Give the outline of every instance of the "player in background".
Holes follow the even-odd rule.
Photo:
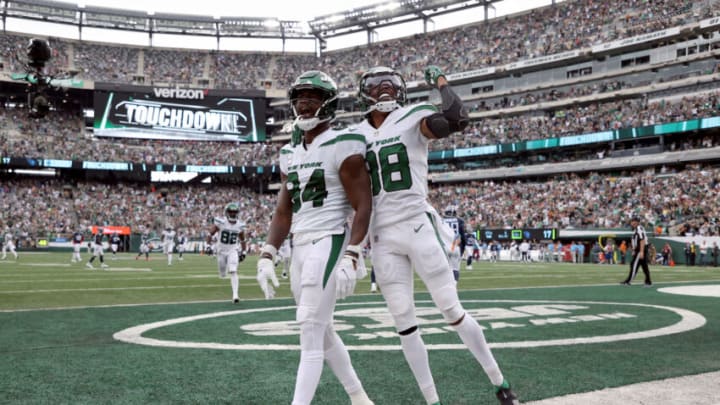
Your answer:
[[[373,210],[370,233],[373,250],[372,261],[382,293],[399,335],[404,356],[427,403],[435,404],[440,402],[430,368],[427,350],[421,336],[414,303],[413,270],[417,273],[426,286],[446,322],[454,328],[463,342],[476,358],[495,387],[497,399],[504,405],[513,405],[519,403],[495,360],[485,339],[482,328],[461,305],[447,258],[446,247],[452,238],[449,228],[442,225],[440,217],[427,200],[428,168],[428,145],[431,140],[445,138],[466,128],[468,121],[468,114],[460,98],[451,88],[441,70],[435,66],[429,66],[425,71],[426,82],[439,91],[442,102],[441,111],[429,104],[406,106],[406,86],[403,77],[391,68],[375,67],[364,73],[360,79],[358,97],[367,118],[354,129],[366,136],[368,147],[366,158],[372,182]]]
[[[447,257],[448,255],[448,261],[453,274],[456,285],[459,280],[460,274],[460,264],[462,259],[461,246],[462,246],[461,239],[459,234],[455,234],[451,244],[448,248]]]
[[[492,240],[487,243],[489,243],[490,257],[490,261],[492,264],[497,262],[502,248],[501,244],[498,241]]]
[[[118,233],[119,232],[113,232],[113,233],[110,238],[110,246],[112,254],[112,260],[117,260],[117,256],[116,255],[122,241]]]
[[[9,227],[6,227],[4,234],[4,241],[2,249],[2,259],[0,260],[5,260],[7,255],[7,251],[10,251],[14,256],[15,260],[19,259],[16,251],[15,240],[15,235]]]
[[[371,285],[370,292],[373,293],[377,292],[378,290],[377,282],[375,273],[374,268],[371,263],[370,273],[370,277]],[[372,247],[371,243],[368,243],[366,247],[366,252],[367,252],[365,256],[366,259],[371,260],[372,256]]]
[[[283,267],[281,275],[282,279],[287,279],[290,267],[290,263],[292,251],[292,242],[291,238],[286,238],[278,250],[278,253],[276,257],[276,261],[275,265],[282,263]]]
[[[93,246],[93,252],[91,257],[86,264],[87,268],[94,269],[93,262],[97,256],[99,258],[101,268],[108,268],[109,266],[104,263],[104,254],[103,239],[104,237],[103,232],[103,228],[97,228],[97,232],[93,237],[92,248]]]
[[[178,260],[183,261],[183,255],[186,249],[187,239],[187,238],[184,231],[180,231],[177,241],[178,257],[179,255]]]
[[[174,229],[173,229],[171,225],[167,225],[165,230],[162,232],[162,236],[163,252],[167,257],[168,262],[168,266],[172,265],[172,255],[174,247],[175,237],[176,233]]]
[[[149,259],[149,253],[150,249],[149,242],[150,236],[149,232],[146,228],[141,235],[141,240],[139,248],[139,252],[135,259],[138,260],[144,253],[146,261],[150,260]]]
[[[532,260],[530,256],[530,252],[531,246],[528,240],[524,239],[523,240],[519,245],[519,249],[521,256],[521,261],[524,262],[531,262]]]
[[[219,277],[225,279],[229,273],[231,285],[233,303],[239,303],[239,280],[237,272],[238,268],[238,264],[244,260],[246,256],[245,223],[239,220],[239,205],[236,203],[228,203],[225,207],[223,217],[218,217],[214,218],[212,226],[207,236],[207,243],[211,245],[214,234],[219,234],[216,248],[217,262]],[[238,250],[238,242],[241,246]]]
[[[72,237],[73,251],[71,263],[78,263],[82,261],[80,253],[84,239],[83,233],[78,230],[73,233]]]
[[[473,259],[475,259],[474,254],[475,250],[479,248],[478,242],[473,232],[465,233],[465,246],[464,251],[466,258],[466,270],[472,270]]]
[[[290,273],[291,290],[297,306],[296,319],[300,329],[300,357],[292,405],[310,405],[319,383],[325,360],[348,394],[353,405],[372,405],[352,365],[348,351],[333,326],[333,316],[337,299],[352,294],[358,274],[363,271],[362,244],[366,234],[371,211],[370,184],[364,158],[366,150],[365,137],[351,132],[334,130],[330,127],[338,105],[338,89],[334,81],[325,73],[318,71],[308,71],[299,76],[289,90],[289,98],[298,131],[280,151],[280,167],[282,183],[266,241],[257,264],[258,280],[262,286],[275,272],[273,262],[278,249],[289,233],[293,234],[293,243]],[[347,219],[355,211],[351,229],[347,230]]]
[[[459,280],[460,274],[460,262],[463,256],[466,244],[465,236],[466,234],[464,221],[457,216],[457,209],[453,206],[451,206],[446,208],[444,212],[443,221],[451,230],[451,231],[454,236],[451,244],[448,250],[448,258],[456,284]]]

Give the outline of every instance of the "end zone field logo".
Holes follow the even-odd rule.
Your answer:
[[[483,300],[464,300],[464,307],[481,325],[492,348],[519,348],[613,342],[677,334],[701,327],[707,322],[702,315],[680,308],[647,304],[589,301]],[[132,327],[113,334],[115,339],[129,343],[153,346],[231,350],[299,350],[299,329],[295,319],[295,306],[285,306],[218,312],[178,318]],[[334,326],[350,350],[401,350],[391,317],[383,302],[337,303]],[[465,349],[453,329],[449,327],[430,301],[418,301],[417,314],[425,342],[430,350]]]

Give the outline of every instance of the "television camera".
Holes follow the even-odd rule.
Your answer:
[[[44,118],[50,110],[50,98],[47,93],[52,90],[58,90],[63,89],[62,80],[57,80],[55,76],[45,75],[45,66],[52,57],[52,50],[47,40],[35,38],[31,38],[26,49],[27,62],[25,72],[20,74],[12,74],[12,79],[25,81],[29,84],[28,89],[28,98],[29,116],[32,118]],[[73,76],[70,72],[61,75]]]

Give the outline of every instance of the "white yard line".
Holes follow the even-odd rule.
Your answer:
[[[615,404],[636,405],[720,405],[720,371],[709,373],[634,384],[615,388],[610,388],[584,393],[569,395],[530,402],[522,402],[526,405],[611,405]],[[520,387],[518,387],[519,394],[521,394]]]

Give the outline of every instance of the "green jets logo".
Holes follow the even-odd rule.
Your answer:
[[[463,304],[467,313],[474,317],[484,330],[491,347],[502,348],[534,347],[600,343],[646,338],[681,333],[701,327],[707,321],[700,314],[680,308],[644,304],[586,301],[465,300]],[[114,339],[130,343],[154,346],[232,350],[299,350],[299,328],[295,320],[295,306],[286,306],[217,312],[173,319],[132,327],[116,333]],[[397,334],[390,315],[383,302],[337,303],[334,326],[350,350],[400,350]],[[456,333],[430,301],[418,301],[417,314],[425,342],[430,350],[465,349]]]

